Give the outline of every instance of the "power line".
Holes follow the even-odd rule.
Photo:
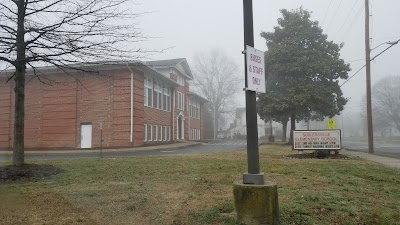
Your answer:
[[[352,61],[347,61],[347,63],[350,63],[359,61],[366,60],[363,58],[359,58],[361,59],[350,60]]]
[[[344,38],[343,36],[343,40],[344,42],[347,38],[349,34],[351,29],[355,23],[361,15],[362,11],[365,7],[363,4],[362,6],[358,11],[356,15],[348,28],[345,33]]]
[[[400,39],[394,42],[387,42],[391,45],[377,55],[371,59],[371,61],[375,60],[375,59],[389,49],[400,42]]]
[[[344,22],[340,28],[337,32],[338,33],[341,31],[350,17],[351,14],[352,16],[352,13],[359,0],[356,0],[350,11],[347,16]]]
[[[328,28],[326,32],[328,32],[332,24],[332,23],[334,20],[338,12],[343,1],[344,0],[341,0],[332,18],[328,26]]]
[[[325,20],[330,8],[331,4],[333,0],[331,0],[329,4],[325,14],[323,18],[323,20],[321,24],[321,26],[324,24]]]
[[[387,42],[384,42],[378,45],[371,49],[371,51],[372,51],[385,44],[391,44],[396,42],[385,41]],[[354,59],[346,62],[349,63],[360,61],[365,60],[365,58],[361,58],[357,59]],[[397,36],[396,38],[398,38]]]
[[[374,60],[381,55],[389,49],[400,42],[400,39],[396,40],[398,41],[392,42],[386,42],[391,45],[389,46],[381,52],[375,56],[371,59],[369,60],[372,61]],[[349,81],[364,68],[367,66],[365,65],[362,67],[350,77],[343,83],[339,86],[341,87]]]
[[[362,67],[350,77],[343,83],[339,86],[341,87],[349,81],[357,74],[364,68],[367,66],[365,65]]]

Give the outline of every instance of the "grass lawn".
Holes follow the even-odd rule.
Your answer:
[[[29,161],[28,163],[56,165],[66,171],[47,180],[4,182],[0,184],[0,224],[36,224],[40,225],[67,224],[154,224],[236,224],[233,205],[232,182],[241,178],[246,169],[246,150],[208,154],[158,156],[106,159],[82,159]],[[285,156],[293,153],[288,146],[271,145],[261,146],[260,153],[261,170],[265,172],[268,180],[278,183],[281,224],[380,224],[385,225],[400,224],[400,170],[387,167],[355,158],[347,159],[292,159]]]

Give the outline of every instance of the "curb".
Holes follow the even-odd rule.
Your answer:
[[[358,157],[364,160],[375,162],[389,167],[396,168],[400,168],[400,159],[382,156],[370,154],[362,152],[350,151],[352,150],[346,149],[342,149],[344,155],[350,156],[353,157]]]

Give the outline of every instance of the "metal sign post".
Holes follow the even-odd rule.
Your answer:
[[[264,184],[264,173],[260,173],[259,154],[258,141],[258,137],[256,103],[256,92],[248,89],[249,85],[248,78],[248,72],[247,53],[245,50],[245,83],[246,91],[245,89],[246,101],[246,118],[247,140],[247,152],[248,172],[243,174],[243,184],[251,184],[260,185]],[[244,50],[247,46],[254,47],[254,40],[252,0],[243,0],[244,24]]]
[[[277,186],[274,182],[268,181],[264,181],[264,173],[260,172],[258,141],[257,112],[256,111],[256,91],[265,91],[261,84],[262,81],[265,88],[265,78],[263,52],[262,54],[254,49],[253,21],[252,4],[252,0],[243,0],[244,20],[244,31],[245,63],[246,103],[247,153],[248,171],[243,174],[243,181],[238,181],[234,182],[233,187],[234,203],[238,221],[245,224],[262,224],[279,225],[278,193]]]

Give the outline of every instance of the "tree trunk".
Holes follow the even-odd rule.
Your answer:
[[[270,131],[269,142],[274,142],[275,139],[273,133],[273,126],[272,125],[273,121],[271,120],[269,121]]]
[[[296,117],[295,113],[292,113],[291,116],[291,127],[290,138],[289,143],[292,144],[293,144],[293,131],[297,128],[295,127],[296,123]]]
[[[282,134],[282,142],[286,142],[287,140],[287,126],[288,120],[284,120],[283,122],[282,120],[282,129],[283,133]]]
[[[13,155],[13,165],[20,166],[24,164],[24,126],[25,110],[24,106],[25,98],[25,73],[26,69],[25,56],[25,51],[26,49],[24,39],[24,23],[25,11],[24,0],[18,0],[17,4],[18,8],[17,35],[16,40],[17,54],[15,78],[15,104],[14,127],[14,132]]]

